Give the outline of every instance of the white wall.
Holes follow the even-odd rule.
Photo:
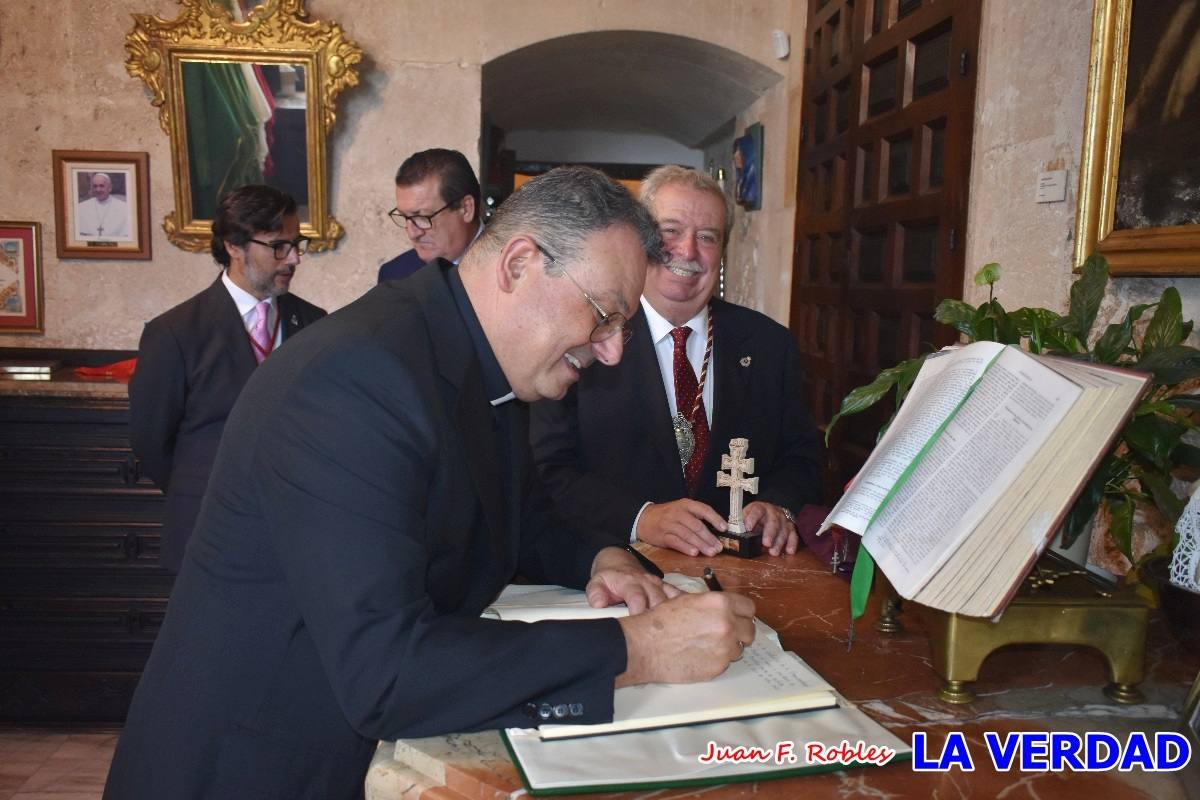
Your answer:
[[[167,242],[160,223],[173,204],[169,146],[143,84],[125,74],[124,38],[132,27],[131,13],[152,13],[171,20],[180,13],[176,0],[43,0],[36,2],[0,2],[0,105],[5,111],[0,154],[0,219],[42,221],[47,328],[45,335],[0,335],[0,346],[135,349],[143,322],[194,294],[213,280],[217,271],[209,256],[182,252]],[[341,97],[330,155],[332,212],[348,232],[335,252],[305,257],[292,287],[298,294],[333,311],[372,287],[378,265],[407,247],[403,234],[385,218],[393,202],[392,177],[402,158],[433,145],[460,149],[478,166],[482,65],[505,53],[553,37],[600,30],[644,30],[691,37],[739,52],[775,70],[779,64],[771,53],[770,30],[788,27],[800,0],[683,0],[669,3],[626,0],[308,0],[311,17],[338,21],[366,53],[361,85]],[[51,149],[136,150],[149,152],[154,260],[144,262],[59,260],[54,254]],[[751,229],[776,243],[791,238],[791,225],[776,214],[771,227]],[[775,91],[761,113],[783,119],[784,113],[772,107],[788,97],[782,88]],[[774,284],[791,264],[770,258]],[[782,204],[783,191],[767,186],[768,203]],[[772,311],[786,320],[786,301]]]

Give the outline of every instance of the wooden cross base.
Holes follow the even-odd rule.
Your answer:
[[[726,532],[713,532],[722,546],[723,552],[743,558],[754,558],[762,554],[762,531],[736,532],[727,530]]]
[[[976,680],[982,663],[994,651],[1009,644],[1067,644],[1094,647],[1105,657],[1111,682],[1103,689],[1106,697],[1119,704],[1136,704],[1145,700],[1137,686],[1144,678],[1145,645],[1150,606],[1130,592],[1116,593],[1073,564],[1050,553],[1040,561],[998,622],[939,611],[912,603],[922,614],[929,634],[934,670],[944,681],[938,697],[948,703],[970,703],[976,696],[967,684]],[[885,597],[885,610],[894,597]]]

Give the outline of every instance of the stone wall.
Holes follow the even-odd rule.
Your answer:
[[[135,348],[143,322],[200,290],[218,273],[210,257],[182,252],[167,242],[160,222],[174,205],[169,146],[143,84],[125,74],[123,42],[135,12],[175,18],[179,6],[170,0],[47,0],[0,3],[0,106],[6,110],[0,154],[0,218],[43,222],[46,335],[0,335],[0,346]],[[694,37],[731,49],[780,71],[770,47],[770,30],[788,27],[798,0],[690,0],[685,13],[676,3],[635,0],[443,0],[433,3],[410,0],[309,0],[308,9],[315,18],[338,20],[363,49],[362,83],[342,96],[330,157],[332,211],[348,232],[335,252],[306,257],[293,283],[294,292],[333,311],[372,287],[378,265],[409,246],[401,233],[385,218],[393,203],[391,178],[399,162],[411,152],[433,146],[458,148],[478,165],[482,65],[497,56],[547,38],[598,30],[646,30]],[[51,155],[52,149],[137,150],[150,152],[153,260],[143,262],[60,260],[55,256]],[[790,250],[791,221],[777,214],[750,232],[785,252]],[[786,118],[775,106],[786,101],[786,88],[759,102],[762,108],[739,123]],[[771,208],[780,209],[785,201],[778,171],[765,196]],[[776,298],[770,313],[786,321],[786,297]],[[781,258],[765,267],[776,277],[791,268]],[[763,298],[753,295],[742,298],[758,306]]]

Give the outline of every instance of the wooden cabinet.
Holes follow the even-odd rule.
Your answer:
[[[122,384],[75,384],[80,390],[58,381],[36,388],[0,380],[0,722],[29,724],[56,723],[120,723],[123,719],[165,612],[173,576],[156,566],[163,496],[139,471],[128,442],[128,404]]]

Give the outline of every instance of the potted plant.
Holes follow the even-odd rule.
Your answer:
[[[977,307],[960,300],[943,300],[935,311],[935,319],[960,331],[968,342],[986,340],[1024,347],[1031,352],[1052,354],[1138,370],[1153,375],[1148,392],[1068,514],[1061,531],[1062,547],[1070,547],[1095,518],[1103,521],[1113,544],[1132,566],[1125,579],[1136,583],[1145,564],[1169,555],[1175,543],[1174,528],[1185,503],[1172,487],[1175,476],[1200,469],[1200,448],[1184,440],[1185,434],[1194,427],[1193,412],[1200,407],[1200,395],[1188,393],[1200,383],[1200,350],[1183,344],[1193,329],[1193,321],[1183,321],[1180,293],[1173,287],[1166,288],[1157,302],[1132,306],[1121,321],[1110,324],[1093,339],[1092,330],[1109,279],[1106,259],[1096,254],[1087,260],[1070,290],[1069,308],[1065,315],[1045,308],[1004,309],[993,293],[1001,272],[998,263],[986,264],[975,276],[975,284],[989,286],[988,300]],[[875,380],[848,393],[827,427],[826,439],[841,418],[871,408],[895,389],[895,402],[898,409],[927,356],[923,355],[882,371]],[[1133,547],[1135,511],[1150,512],[1167,523],[1163,542],[1143,554]]]

